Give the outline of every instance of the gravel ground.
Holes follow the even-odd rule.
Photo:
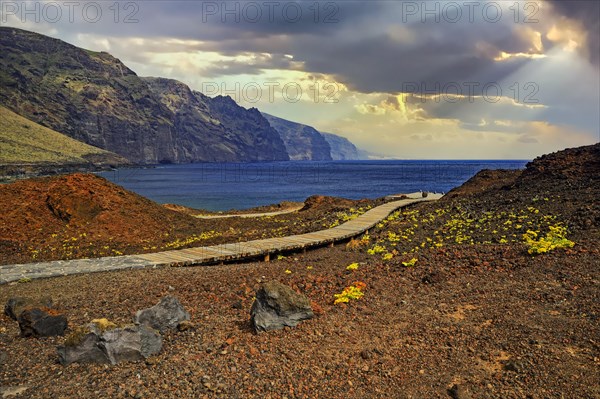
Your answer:
[[[68,315],[71,328],[102,316],[118,322],[128,322],[136,310],[150,306],[167,293],[177,296],[191,313],[195,330],[166,334],[162,353],[147,361],[114,366],[84,365],[59,366],[55,347],[65,338],[29,339],[20,338],[17,324],[5,316],[0,317],[0,350],[5,358],[0,367],[0,386],[29,386],[21,397],[42,398],[93,398],[97,397],[186,398],[206,397],[241,398],[385,398],[450,397],[448,391],[455,384],[477,398],[599,398],[599,291],[598,252],[591,243],[582,243],[569,253],[558,252],[534,258],[515,245],[461,247],[459,257],[453,251],[429,250],[422,252],[418,266],[410,268],[384,262],[362,252],[348,251],[343,245],[266,263],[108,273],[43,280],[1,287],[0,302],[16,295],[53,296]],[[249,311],[253,296],[261,281],[277,279],[308,295],[318,316],[292,329],[256,334],[250,330]],[[357,280],[366,282],[365,297],[352,303],[333,305],[333,295]],[[345,270],[350,261],[361,264],[356,271]]]

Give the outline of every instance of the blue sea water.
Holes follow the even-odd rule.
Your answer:
[[[158,166],[151,168],[123,169],[100,173],[103,177],[141,195],[160,203],[173,203],[195,208],[219,211],[234,209],[243,209],[286,201],[302,201],[314,194],[342,197],[354,199],[382,197],[386,195],[419,191],[446,192],[460,185],[482,169],[523,169],[527,161],[523,160],[477,161],[392,161],[279,162],[265,163],[212,163]]]

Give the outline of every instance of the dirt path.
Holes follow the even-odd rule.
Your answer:
[[[278,215],[287,214],[299,211],[303,207],[301,206],[296,207],[280,211],[268,212],[258,213],[236,214],[212,215],[193,215],[194,217],[202,219],[217,219],[238,217],[243,218],[254,218],[259,217],[274,216]]]

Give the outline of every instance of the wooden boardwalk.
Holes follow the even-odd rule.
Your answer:
[[[45,278],[96,272],[130,269],[203,265],[244,260],[255,258],[261,258],[268,261],[273,254],[291,251],[299,251],[314,247],[319,247],[348,239],[359,235],[370,229],[396,210],[402,207],[419,202],[441,199],[442,194],[430,194],[426,199],[412,195],[407,199],[389,202],[368,211],[362,215],[335,228],[297,235],[204,247],[175,250],[154,253],[90,259],[84,259],[0,266],[0,284],[8,283],[25,279]]]

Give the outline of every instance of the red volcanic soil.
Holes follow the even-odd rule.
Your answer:
[[[164,235],[173,232],[178,235],[198,229],[198,221],[177,212],[170,211],[151,201],[127,191],[99,177],[89,174],[75,174],[65,176],[25,180],[0,186],[0,251],[5,262],[93,255],[93,251],[106,255],[117,253],[127,247],[144,242],[153,243],[165,243],[169,238]],[[46,256],[35,256],[35,254],[45,254]]]
[[[4,229],[2,239],[12,238],[23,241],[30,239],[38,233],[58,233],[62,229],[85,230],[120,241],[130,241],[152,237],[157,230],[163,230],[163,225],[174,225],[194,228],[193,220],[179,213],[166,210],[161,206],[145,198],[127,191],[101,178],[91,174],[74,174],[57,177],[25,180],[1,186],[0,193],[0,202],[3,208],[0,217],[0,221]]]

